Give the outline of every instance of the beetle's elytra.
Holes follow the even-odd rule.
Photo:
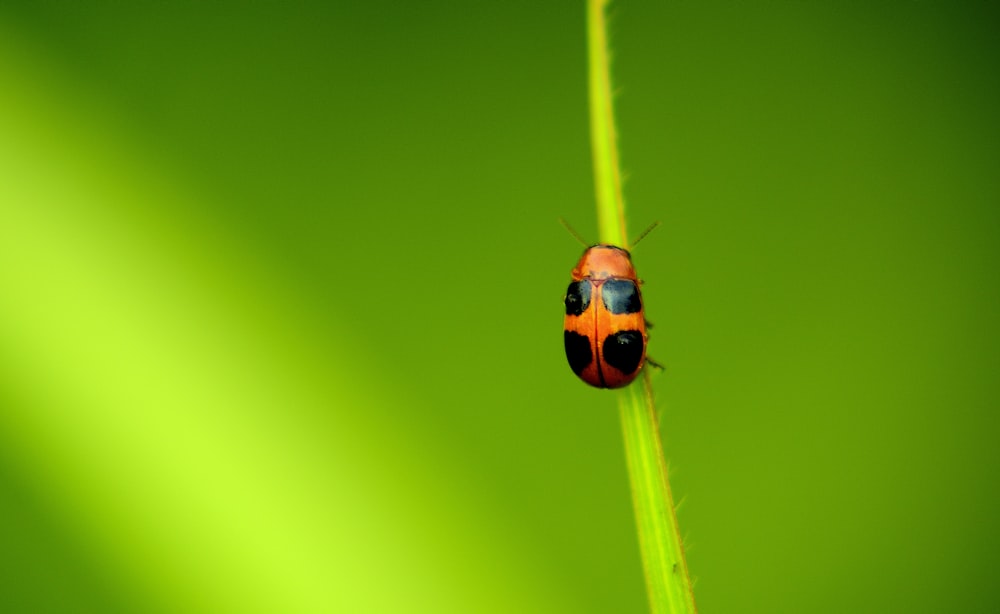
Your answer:
[[[574,270],[565,298],[564,340],[567,358],[573,372],[589,385],[601,388],[620,388],[633,381],[645,363],[647,341],[646,324],[638,280],[628,251],[615,245],[599,244],[587,248]]]

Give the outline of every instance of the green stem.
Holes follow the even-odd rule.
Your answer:
[[[599,240],[603,243],[613,244],[628,248],[628,239],[625,233],[624,202],[622,194],[613,111],[605,17],[606,0],[588,0],[588,35],[589,87],[591,138],[598,220]]]
[[[640,547],[651,611],[655,613],[696,614],[696,607],[669,485],[648,369],[643,372],[642,385],[634,384],[619,392],[619,404]],[[600,242],[628,247],[613,111],[605,13],[608,0],[588,0],[589,89],[592,147]]]
[[[651,611],[655,613],[696,613],[696,607],[671,494],[659,431],[659,426],[647,369],[643,374],[643,386],[633,385],[620,392],[619,405],[638,532]]]

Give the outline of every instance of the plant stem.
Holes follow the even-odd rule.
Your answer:
[[[643,373],[642,386],[634,384],[619,392],[619,404],[640,547],[651,611],[655,613],[696,614],[696,607],[669,485],[648,368]],[[605,10],[608,0],[588,0],[589,93],[592,149],[600,242],[628,247],[614,120],[606,28]]]
[[[659,424],[653,401],[648,368],[643,374],[643,386],[631,385],[620,393],[619,405],[641,552],[643,559],[648,595],[652,612],[695,614],[696,607],[671,494],[659,431]]]
[[[624,209],[614,121],[605,17],[606,0],[588,0],[588,53],[591,138],[598,220],[599,240],[603,243],[609,243],[628,248],[628,240],[625,231]]]

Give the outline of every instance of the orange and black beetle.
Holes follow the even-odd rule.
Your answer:
[[[574,270],[565,298],[564,343],[569,364],[574,373],[591,386],[602,388],[616,388],[625,386],[634,380],[646,360],[647,328],[638,281],[629,252],[623,248],[607,244],[599,244],[587,248]]]

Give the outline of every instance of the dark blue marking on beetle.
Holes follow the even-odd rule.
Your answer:
[[[591,300],[591,281],[584,280],[570,283],[566,294],[565,301],[566,315],[580,316],[589,307]]]
[[[566,330],[564,333],[564,342],[567,358],[571,368],[575,374],[579,375],[593,360],[593,356],[590,339],[588,337],[575,332]]]
[[[619,332],[609,335],[604,341],[602,351],[604,361],[625,374],[630,374],[636,371],[643,357],[644,343],[643,336],[639,331],[629,330]]]
[[[632,280],[609,279],[602,285],[602,296],[605,307],[613,314],[627,314],[640,312],[642,308],[638,286]]]

